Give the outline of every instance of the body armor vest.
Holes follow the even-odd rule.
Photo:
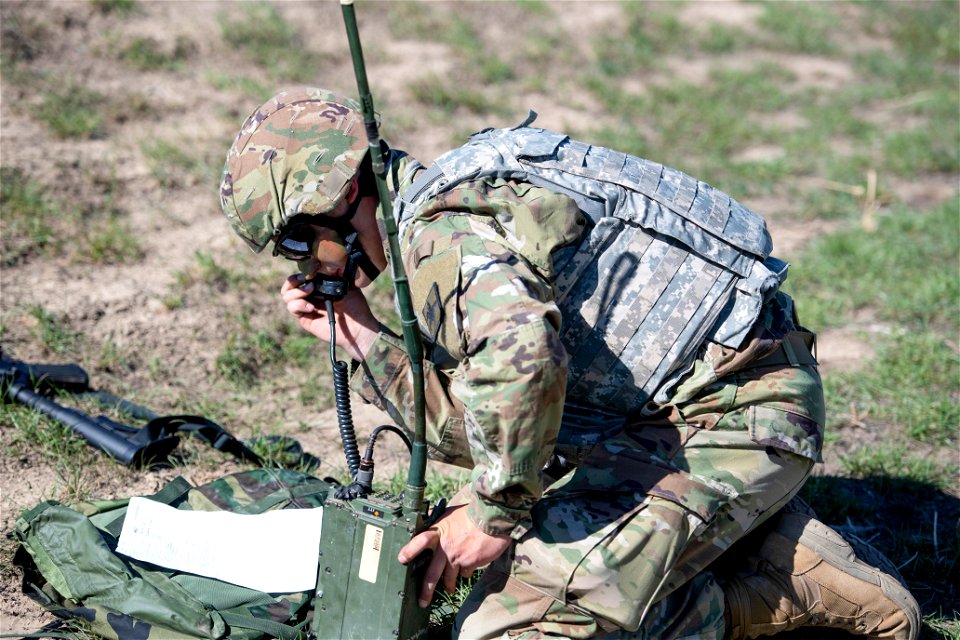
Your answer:
[[[757,318],[763,302],[786,277],[786,264],[768,257],[773,245],[762,218],[724,193],[675,169],[609,149],[578,142],[560,133],[528,127],[529,121],[513,129],[488,129],[472,136],[468,143],[439,157],[400,197],[397,208],[401,234],[419,205],[467,180],[499,178],[530,183],[569,195],[592,222],[578,244],[554,252],[554,292],[564,321],[560,337],[569,355],[567,403],[600,407],[623,414],[652,409],[648,402],[668,402],[669,392],[697,355],[698,347],[707,339],[737,348]]]

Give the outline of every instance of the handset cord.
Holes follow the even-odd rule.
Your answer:
[[[330,359],[332,367],[336,410],[339,429],[347,464],[352,479],[357,476],[360,464],[360,456],[353,423],[349,392],[348,367],[347,362],[336,360],[336,325],[333,307],[333,301],[329,298],[325,298],[325,305],[328,316],[330,329]]]

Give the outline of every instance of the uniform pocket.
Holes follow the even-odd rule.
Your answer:
[[[820,461],[823,441],[823,425],[809,416],[798,412],[763,405],[750,407],[749,418],[749,426],[751,438],[759,444],[789,451],[813,460]]]

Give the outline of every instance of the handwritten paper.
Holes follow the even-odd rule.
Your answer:
[[[130,500],[117,548],[118,553],[163,567],[214,578],[256,590],[272,593],[286,593],[313,589],[316,585],[323,508],[279,510],[253,515],[226,512],[184,511],[144,498],[135,497]]]

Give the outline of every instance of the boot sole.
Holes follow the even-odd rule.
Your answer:
[[[782,520],[789,520],[780,524],[781,532],[790,528],[801,544],[814,551],[825,561],[836,569],[865,582],[880,587],[883,593],[905,613],[909,624],[907,640],[914,640],[918,637],[921,625],[919,607],[915,599],[903,584],[903,579],[893,564],[876,549],[864,541],[854,536],[848,540],[819,521],[786,513]]]

